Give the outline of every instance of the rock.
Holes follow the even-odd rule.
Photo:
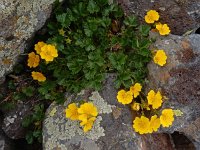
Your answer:
[[[175,150],[175,147],[172,140],[171,141],[171,136],[167,134],[162,134],[155,133],[151,134],[146,134],[141,136],[142,138],[142,150]]]
[[[149,79],[148,90],[152,89],[156,90],[160,90],[163,94],[169,98],[164,104],[163,108],[180,109],[184,114],[180,117],[176,117],[173,125],[169,128],[163,128],[160,132],[168,133],[172,133],[176,131],[183,133],[185,135],[193,142],[198,150],[200,146],[200,87],[200,35],[196,34],[192,34],[184,37],[180,36],[171,35],[164,37],[157,38],[157,40],[152,48],[153,49],[164,49],[168,57],[167,63],[164,67],[160,67],[152,62],[148,65],[149,73]]]
[[[200,26],[200,1],[198,0],[158,0],[147,0],[149,1],[143,0],[116,0],[120,3],[127,14],[134,14],[139,17],[140,21],[144,23],[144,17],[147,11],[151,9],[157,10],[159,12],[160,16],[160,22],[163,23],[167,23],[171,29],[171,33],[177,35],[181,35],[191,30],[196,29]]]
[[[64,150],[68,149],[73,150],[133,150],[149,150],[149,144],[151,144],[151,148],[154,149],[159,145],[166,145],[166,143],[171,143],[168,138],[167,138],[161,134],[155,136],[164,140],[159,140],[157,139],[153,146],[152,143],[155,139],[153,134],[152,134],[151,138],[144,138],[140,136],[133,131],[132,125],[132,121],[133,115],[128,107],[122,105],[117,102],[116,97],[117,91],[114,87],[114,75],[109,75],[106,80],[102,91],[99,92],[95,91],[90,93],[88,97],[89,101],[92,101],[97,107],[99,111],[99,114],[91,131],[84,134],[78,122],[67,119],[65,117],[64,111],[68,104],[75,100],[79,100],[88,99],[84,96],[89,94],[84,91],[76,95],[68,95],[67,100],[64,106],[53,103],[48,109],[46,113],[46,118],[43,123],[43,149],[46,150],[52,149],[53,150],[59,149],[60,150]],[[172,145],[168,144],[168,147],[173,147]]]
[[[13,139],[17,139],[24,138],[26,133],[25,127],[24,129],[22,126],[22,122],[25,117],[30,114],[31,114],[31,107],[29,103],[27,104],[22,103],[24,102],[18,102],[18,103],[15,108],[7,113],[4,114],[4,120],[2,126],[2,128],[5,133],[9,138]]]
[[[5,75],[10,72],[17,61],[20,54],[24,53],[24,50],[28,47],[28,40],[30,40],[34,35],[34,33],[42,27],[50,16],[52,8],[52,3],[56,0],[33,0],[29,1],[25,0],[1,0],[0,3],[0,38],[0,83],[3,82],[4,78]]]
[[[11,142],[6,136],[0,128],[0,150],[13,150],[13,144]]]
[[[7,138],[5,134],[4,135],[2,128],[1,130],[2,125],[2,121],[3,122],[1,117],[1,113],[0,116],[0,150],[12,150],[13,149],[13,145],[9,139],[10,138]]]
[[[114,88],[109,85],[113,83],[110,83],[108,79],[108,85],[101,95],[99,92],[92,92],[88,99],[94,103],[100,111],[92,130],[88,133],[84,134],[83,130],[79,127],[79,123],[65,118],[64,111],[68,104],[75,100],[82,100],[82,97],[85,97],[85,92],[78,94],[78,96],[71,95],[67,96],[67,102],[64,106],[60,105],[56,105],[53,103],[48,109],[46,114],[46,118],[43,125],[43,146],[44,150],[55,149],[62,149],[60,150],[70,149],[74,150],[85,149],[89,150],[92,149],[98,150],[103,149],[130,149],[135,148],[136,143],[138,139],[134,140],[135,134],[133,131],[132,126],[131,114],[129,110],[121,105],[117,104],[115,97],[117,92]],[[52,114],[53,111],[56,114]]]

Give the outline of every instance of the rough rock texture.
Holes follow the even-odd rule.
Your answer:
[[[156,90],[160,89],[164,95],[165,95],[170,99],[165,102],[163,108],[169,108],[178,109],[183,112],[183,117],[176,117],[172,127],[168,128],[161,129],[161,132],[172,133],[176,131],[180,132],[187,136],[195,145],[198,150],[200,147],[200,86],[200,35],[194,34],[188,36],[184,37],[172,35],[165,37],[159,37],[152,49],[163,49],[166,51],[168,58],[166,66],[160,67],[153,63],[154,62],[150,63],[148,67],[149,71],[149,89],[153,89]]]
[[[6,136],[3,132],[3,130],[1,129],[3,121],[2,120],[1,115],[0,117],[0,150],[12,150],[13,147],[11,146],[13,146],[11,142]]]
[[[142,138],[142,146],[143,144],[142,150],[175,150],[174,145],[171,139],[171,136],[167,134],[162,134],[154,133],[152,134],[146,134],[141,136]]]
[[[127,106],[125,107],[117,102],[116,97],[117,92],[114,88],[113,82],[114,76],[110,75],[107,79],[104,86],[102,91],[98,92],[93,92],[89,94],[87,92],[83,92],[77,96],[71,95],[67,96],[67,102],[64,106],[52,104],[48,109],[46,113],[46,118],[43,125],[43,149],[46,150],[84,150],[140,150],[138,149],[147,150],[156,149],[160,145],[166,145],[169,149],[169,150],[173,149],[173,145],[170,140],[166,136],[161,134],[157,135],[152,135],[151,138],[143,138],[134,132],[133,133],[132,122],[133,115]],[[99,113],[92,130],[85,134],[83,132],[77,121],[72,121],[65,118],[64,111],[68,104],[75,100],[80,100],[87,99],[84,95],[88,95],[88,100],[92,102],[98,107]],[[156,137],[158,137],[162,140],[154,142]]]
[[[28,40],[33,36],[35,32],[41,28],[44,24],[47,18],[51,17],[50,16],[51,11],[52,7],[51,4],[56,0],[1,0],[0,3],[0,38],[0,83],[4,80],[4,76],[9,72],[10,72],[17,61],[19,55],[22,54],[27,46],[27,40]]]
[[[16,106],[16,108],[12,110],[5,114],[2,126],[2,128],[5,133],[9,138],[13,139],[17,139],[24,138],[26,133],[25,127],[24,129],[22,126],[22,122],[25,117],[31,113],[30,108],[31,110],[31,108],[30,104],[25,104],[21,102],[19,102]]]
[[[6,136],[0,128],[0,150],[12,150],[13,148],[13,144],[12,146],[11,142]]]
[[[200,27],[200,1],[198,0],[158,0],[115,0],[120,3],[128,15],[129,14],[135,14],[139,17],[141,21],[144,21],[144,17],[147,11],[151,9],[154,9],[158,11],[160,15],[160,19],[161,23],[167,23],[170,27],[172,31],[172,34],[178,35],[182,35],[183,34],[189,30],[192,30],[197,28]]]

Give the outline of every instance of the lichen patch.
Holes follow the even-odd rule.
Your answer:
[[[47,150],[53,150],[57,148],[61,150],[67,150],[74,141],[74,140],[79,143],[80,141],[80,145],[82,149],[87,149],[87,147],[85,147],[85,141],[90,142],[92,142],[94,146],[98,146],[95,143],[100,137],[105,136],[104,129],[101,125],[101,121],[103,120],[101,114],[107,114],[112,113],[112,109],[110,104],[109,106],[106,101],[101,97],[99,93],[95,91],[94,93],[93,91],[91,97],[89,97],[89,100],[98,108],[99,114],[94,123],[93,127],[89,132],[85,133],[83,131],[82,127],[80,127],[79,121],[73,121],[65,117],[64,108],[65,110],[66,106],[57,105],[53,102],[52,104],[47,111],[46,115],[46,119],[44,120],[43,137],[44,149]],[[79,94],[77,95],[79,96],[84,94],[84,92],[83,92]],[[74,96],[69,96],[69,101],[72,97]],[[78,139],[77,137],[79,137],[79,141]]]

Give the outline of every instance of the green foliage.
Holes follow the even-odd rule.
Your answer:
[[[29,97],[33,96],[35,89],[34,87],[30,86],[22,88],[22,93],[23,93],[28,97]]]
[[[38,142],[42,142],[42,129],[41,131],[42,122],[44,118],[45,111],[44,109],[44,105],[42,104],[37,104],[39,105],[35,105],[33,109],[33,113],[29,115],[23,119],[22,126],[26,128],[32,128],[34,129],[30,129],[27,133],[26,135],[26,139],[28,143],[28,144],[32,144],[35,138],[36,140],[37,138]]]
[[[13,80],[9,80],[8,83],[8,89],[11,90],[15,90],[16,88],[15,84]]]
[[[106,73],[117,73],[117,78],[115,82],[117,88],[122,86],[127,87],[136,82],[143,83],[146,76],[147,70],[146,65],[150,61],[151,53],[148,48],[152,41],[147,37],[151,26],[145,25],[140,25],[135,16],[130,16],[126,17],[123,13],[122,9],[116,4],[108,4],[108,0],[70,0],[66,2],[67,9],[56,9],[56,22],[52,22],[48,24],[50,37],[47,42],[56,45],[59,52],[59,57],[54,61],[47,64],[42,64],[48,74],[52,74],[51,79],[42,84],[38,91],[47,99],[54,100],[58,102],[64,102],[64,95],[57,89],[60,88],[74,92],[78,92],[85,88],[89,88],[97,90],[100,89],[105,78]],[[64,30],[64,35],[59,34],[58,30]]]

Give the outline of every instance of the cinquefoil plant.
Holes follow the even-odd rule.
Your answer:
[[[39,70],[48,76],[46,81],[41,85],[42,87],[38,90],[47,98],[54,99],[56,94],[55,90],[58,86],[71,91],[76,92],[80,91],[82,89],[89,88],[97,90],[100,89],[105,78],[106,73],[117,73],[117,78],[115,82],[116,88],[123,86],[127,88],[131,86],[134,83],[138,82],[143,83],[147,72],[146,64],[151,60],[151,52],[148,48],[151,43],[150,39],[148,38],[148,34],[151,27],[147,25],[139,25],[139,24],[135,16],[125,16],[121,8],[116,4],[108,4],[108,0],[69,0],[66,4],[67,7],[61,9],[57,9],[56,14],[56,21],[52,22],[48,24],[50,37],[46,43],[53,45],[58,49],[58,58],[57,56],[53,62],[40,62]]]

